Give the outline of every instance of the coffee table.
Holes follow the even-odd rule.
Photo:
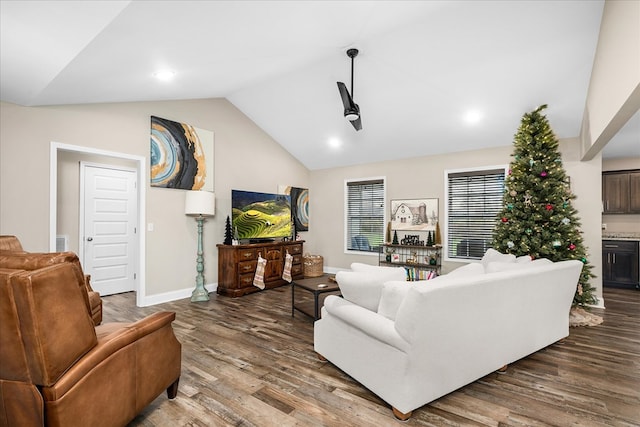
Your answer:
[[[320,301],[322,294],[326,297],[328,293],[339,293],[340,291],[338,284],[329,280],[329,275],[326,274],[320,277],[295,280],[291,283],[291,313],[293,317],[296,310],[316,320],[320,319]],[[313,301],[303,302],[296,303],[296,289],[310,292],[313,296]]]

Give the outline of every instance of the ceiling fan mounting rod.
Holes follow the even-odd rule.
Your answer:
[[[355,99],[354,92],[354,59],[358,54],[359,53],[358,49],[353,48],[347,50],[347,54],[351,59],[352,63],[351,64],[351,96],[354,100]]]

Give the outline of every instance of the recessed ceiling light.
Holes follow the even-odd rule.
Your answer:
[[[481,112],[477,110],[469,110],[464,116],[464,121],[468,124],[476,124],[480,122],[482,118],[483,117]]]
[[[152,75],[159,80],[164,81],[168,81],[172,79],[176,74],[176,72],[171,70],[159,70]]]

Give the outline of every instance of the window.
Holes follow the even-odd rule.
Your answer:
[[[345,245],[346,251],[353,251],[378,253],[384,239],[385,215],[385,185],[384,178],[370,178],[372,179],[350,180],[345,181],[345,218],[346,229],[345,234],[346,240]]]
[[[445,180],[447,187],[445,193],[446,201],[445,205],[446,213],[446,259],[459,260],[481,259],[491,243],[493,230],[496,223],[497,216],[502,207],[505,173],[505,167],[491,167],[490,169],[445,171]]]

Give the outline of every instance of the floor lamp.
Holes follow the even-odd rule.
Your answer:
[[[197,223],[198,237],[196,267],[197,271],[196,282],[196,286],[191,297],[191,302],[209,301],[209,297],[208,293],[204,286],[204,277],[203,273],[204,269],[203,246],[202,240],[203,228],[203,224],[205,217],[214,215],[215,205],[215,196],[213,192],[203,191],[187,191],[185,199],[185,214],[189,216],[194,216]]]

